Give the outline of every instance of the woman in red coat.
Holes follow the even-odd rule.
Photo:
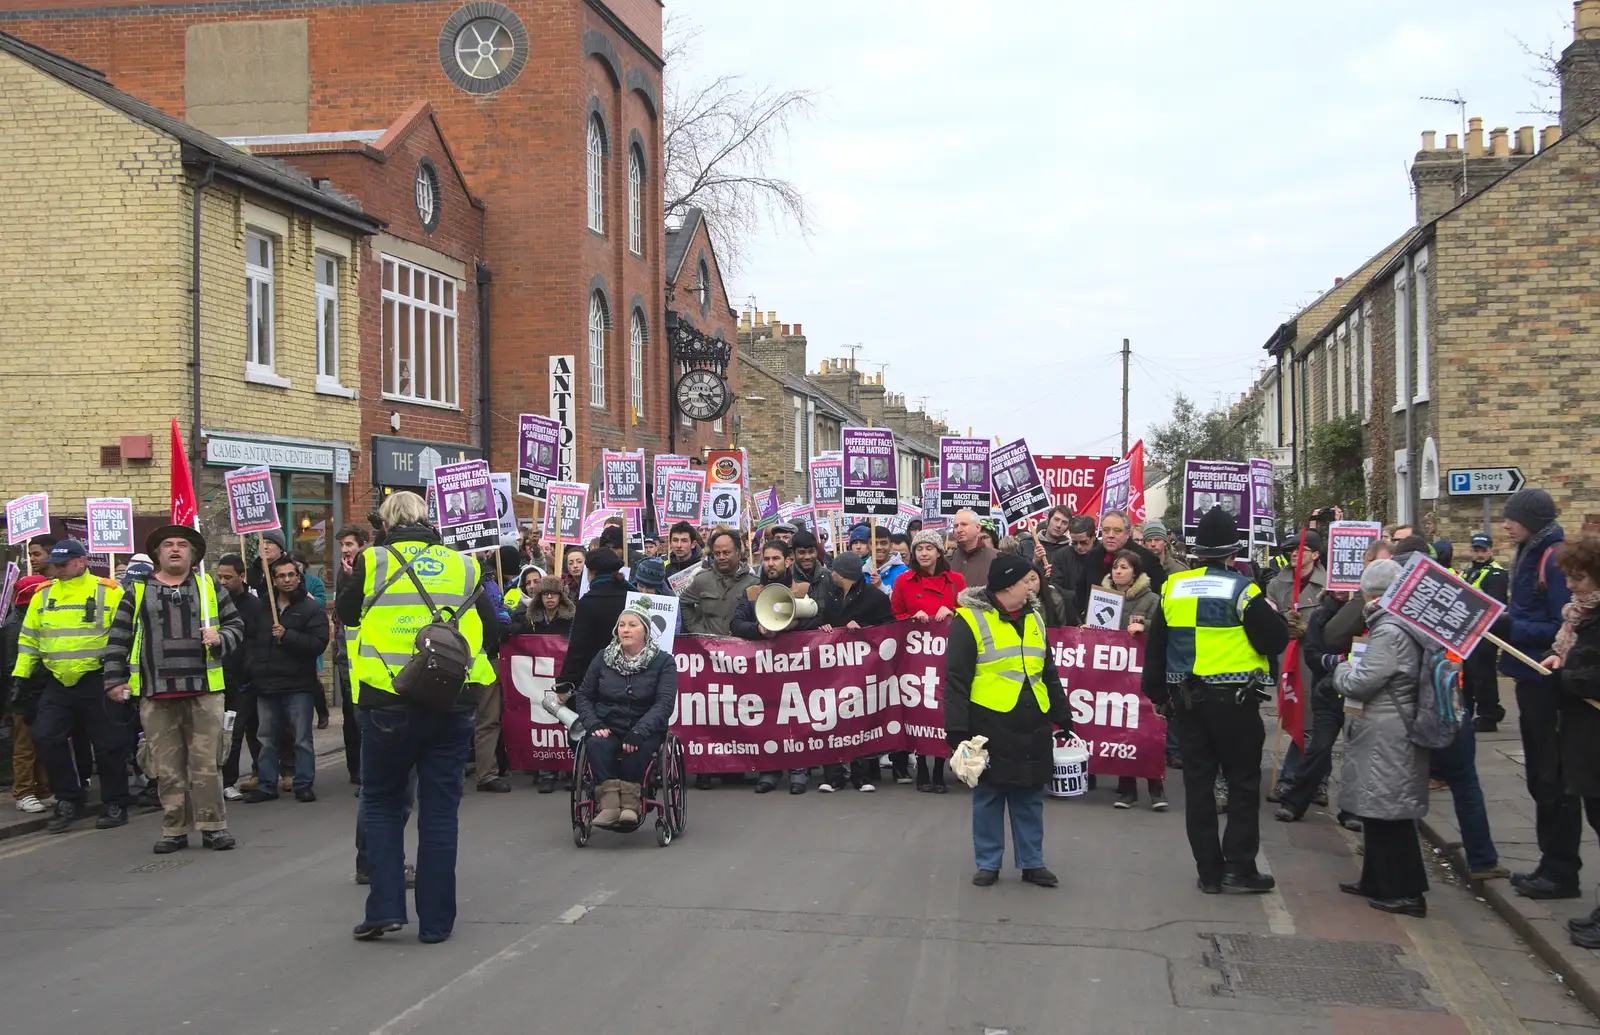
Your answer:
[[[942,537],[937,531],[921,531],[913,539],[911,564],[895,581],[891,596],[891,606],[896,619],[924,622],[949,619],[954,613],[958,594],[967,587],[963,575],[951,570],[945,558]],[[916,786],[919,791],[943,794],[947,791],[944,778],[945,758],[933,758],[931,780],[927,757],[919,752],[917,759]]]

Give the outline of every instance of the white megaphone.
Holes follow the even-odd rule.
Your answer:
[[[796,621],[814,617],[818,611],[817,601],[805,596],[796,596],[789,587],[779,584],[772,584],[763,589],[756,598],[754,607],[756,620],[763,629],[775,633],[780,633],[792,627]]]
[[[583,731],[580,717],[575,711],[561,704],[558,696],[554,690],[546,691],[541,703],[544,710],[558,722],[567,732],[570,737],[574,738],[581,735]]]

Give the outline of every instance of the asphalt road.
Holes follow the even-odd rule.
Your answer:
[[[1596,1028],[1596,1022],[1530,956],[1495,915],[1440,871],[1427,920],[1394,919],[1335,888],[1356,872],[1352,838],[1319,813],[1290,828],[1266,819],[1266,862],[1280,878],[1281,893],[1262,897],[1202,896],[1195,888],[1175,780],[1173,812],[1113,811],[1108,790],[1047,807],[1047,860],[1064,880],[1054,891],[1021,884],[1011,869],[993,889],[974,888],[965,790],[940,798],[897,786],[864,793],[754,796],[746,786],[691,793],[688,834],[661,850],[649,826],[627,837],[601,833],[582,851],[571,844],[564,795],[537,796],[519,776],[513,795],[467,793],[459,870],[460,918],[452,941],[429,947],[415,941],[415,925],[374,944],[351,940],[365,892],[352,883],[353,800],[335,758],[320,801],[232,807],[239,850],[151,855],[159,821],[146,814],[121,830],[0,841],[0,1029],[8,1035],[39,1033],[595,1032],[934,1035],[938,1033],[1444,1033],[1548,1033]]]

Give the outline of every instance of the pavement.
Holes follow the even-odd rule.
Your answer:
[[[1484,899],[1435,864],[1428,919],[1389,916],[1336,889],[1358,872],[1354,838],[1321,812],[1290,826],[1264,816],[1262,862],[1281,882],[1270,896],[1202,896],[1183,835],[1182,785],[1171,782],[1172,812],[1114,811],[1107,783],[1082,798],[1046,802],[1046,857],[1063,881],[1054,891],[1022,884],[1010,868],[994,888],[973,888],[967,791],[937,797],[892,784],[872,794],[753,795],[748,784],[690,793],[686,835],[662,850],[648,827],[629,837],[597,832],[587,849],[572,845],[565,795],[538,796],[520,775],[511,794],[466,793],[462,808],[456,934],[444,945],[419,945],[414,926],[372,944],[350,939],[365,897],[351,879],[354,805],[341,763],[330,755],[320,767],[319,801],[230,806],[237,851],[151,855],[159,820],[145,814],[119,830],[25,835],[0,843],[0,994],[6,1035],[52,1032],[405,1033],[538,1031],[810,1034],[862,1030],[876,1035],[1138,1033],[1511,1033],[1600,1032],[1596,1018]]]

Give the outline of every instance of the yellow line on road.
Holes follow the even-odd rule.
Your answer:
[[[1430,983],[1439,994],[1448,1010],[1462,1021],[1470,1035],[1530,1035],[1529,1029],[1521,1022],[1494,982],[1468,952],[1456,928],[1441,917],[1418,919],[1401,915],[1396,917],[1427,970]]]

